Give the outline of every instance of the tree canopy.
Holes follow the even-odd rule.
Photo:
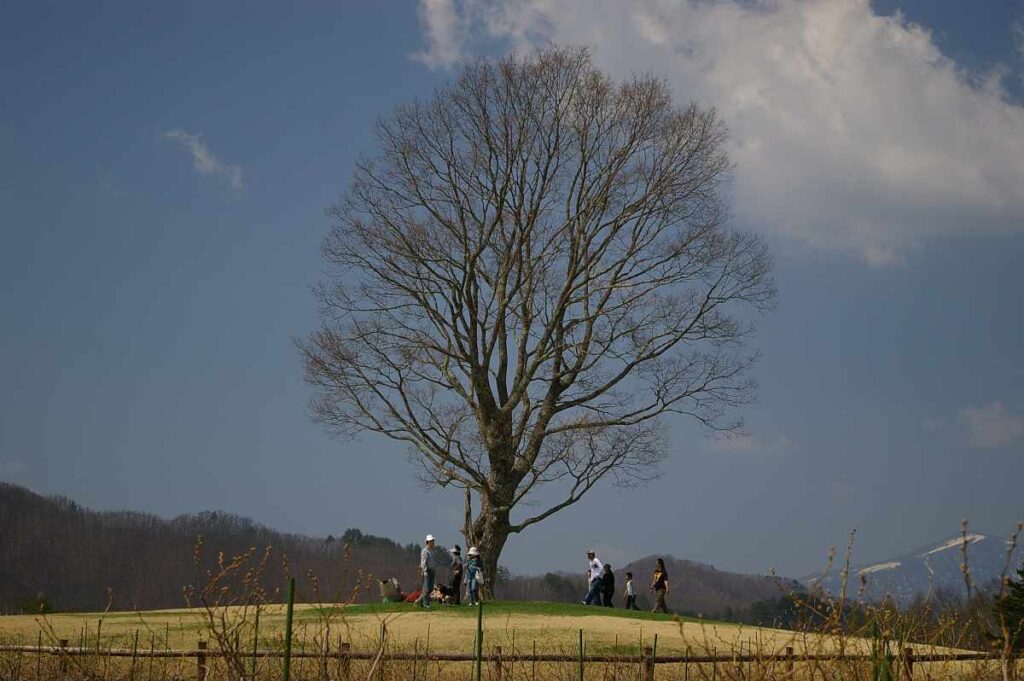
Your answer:
[[[758,237],[729,230],[722,188],[730,167],[725,150],[726,130],[713,110],[676,106],[664,81],[645,75],[617,82],[596,68],[585,50],[551,48],[534,54],[473,62],[429,100],[407,103],[377,124],[377,151],[359,160],[347,194],[329,212],[335,222],[322,247],[328,270],[318,289],[320,327],[299,343],[316,418],[339,435],[371,431],[409,444],[411,458],[425,482],[466,490],[466,543],[480,545],[493,569],[506,538],[571,505],[606,477],[626,486],[651,479],[668,450],[662,417],[679,414],[714,430],[732,430],[740,424],[730,410],[752,399],[754,354],[743,345],[757,313],[772,306],[775,296],[768,250]],[[558,490],[558,501],[513,516],[543,488]]]

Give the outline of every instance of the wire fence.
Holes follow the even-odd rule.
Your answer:
[[[715,654],[657,655],[654,646],[646,646],[637,654],[588,654],[580,650],[576,654],[503,651],[499,645],[480,653],[417,652],[388,652],[382,647],[375,650],[354,650],[343,641],[335,651],[263,649],[238,653],[251,662],[252,678],[281,678],[286,668],[295,680],[409,679],[425,681],[432,671],[435,679],[484,677],[490,681],[590,678],[649,681],[659,678],[670,679],[848,678],[879,678],[880,658],[867,654],[799,654],[789,647],[777,654]],[[233,676],[220,662],[234,653],[209,647],[202,639],[191,649],[102,648],[70,646],[63,640],[59,646],[1,645],[0,653],[7,662],[2,678],[17,681],[52,679],[125,679],[129,681],[151,681],[158,679],[209,681]],[[907,646],[889,658],[891,679],[995,678],[1000,655],[986,652],[917,653]],[[957,663],[982,663],[988,666],[968,670]],[[815,670],[824,669],[823,663],[834,673],[817,676]],[[154,671],[153,660],[166,663]],[[928,668],[934,663],[945,663],[944,668]],[[316,662],[303,667],[302,661]]]

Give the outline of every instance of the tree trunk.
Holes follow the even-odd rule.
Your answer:
[[[510,533],[509,513],[508,506],[496,507],[483,497],[480,511],[469,528],[470,533],[466,538],[466,542],[477,547],[480,553],[485,579],[482,595],[487,600],[493,600],[495,596],[495,586],[498,576],[498,560]]]

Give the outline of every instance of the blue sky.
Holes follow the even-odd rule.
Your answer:
[[[503,562],[520,572],[576,568],[580,558],[565,537],[598,546],[612,563],[658,551],[738,570],[802,574],[819,568],[829,547],[858,527],[858,557],[868,562],[954,533],[965,516],[977,529],[1007,533],[1024,515],[1024,163],[1024,4],[1018,1],[896,0],[779,0],[769,3],[614,2],[488,5],[439,0],[423,3],[89,3],[7,2],[0,4],[0,192],[3,244],[0,250],[0,478],[101,508],[133,508],[167,516],[213,508],[244,514],[283,530],[325,534],[353,527],[411,542],[430,530],[444,542],[458,541],[460,499],[417,487],[400,447],[372,437],[355,443],[334,442],[310,421],[293,339],[314,328],[312,286],[321,272],[318,247],[329,225],[323,210],[343,193],[358,152],[372,152],[375,118],[445,82],[462,57],[555,41],[591,45],[598,64],[617,75],[648,69],[664,75],[680,98],[718,107],[733,132],[735,226],[764,233],[775,253],[781,304],[760,326],[760,401],[746,410],[749,438],[715,442],[682,421],[673,425],[672,455],[660,480],[641,490],[600,489],[575,507],[510,541]]]

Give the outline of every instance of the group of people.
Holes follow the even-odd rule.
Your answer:
[[[454,545],[450,550],[446,559],[439,559],[434,553],[435,537],[431,534],[427,534],[420,554],[419,573],[422,583],[421,588],[411,594],[403,594],[396,578],[381,581],[381,595],[386,600],[411,602],[423,608],[430,608],[433,599],[454,605],[461,605],[462,585],[466,585],[467,605],[477,605],[480,601],[480,590],[484,583],[483,564],[478,547],[470,547],[467,553],[467,560],[463,562],[460,545]],[[587,550],[588,591],[581,604],[612,607],[616,589],[615,578],[611,565],[598,559],[594,550]],[[670,589],[668,574],[663,559],[658,558],[651,578],[650,589],[655,601],[652,612],[667,613],[666,597]],[[625,608],[638,611],[637,594],[632,572],[625,572]],[[443,566],[448,569],[447,582],[439,582],[437,578],[438,570]]]
[[[606,607],[613,607],[613,600],[615,593],[615,579],[611,564],[600,562],[594,550],[587,550],[587,564],[588,591],[581,603],[585,605],[602,605]],[[663,559],[658,557],[651,581],[650,592],[655,596],[655,604],[651,612],[668,612],[665,598],[670,588],[668,576]],[[636,603],[637,595],[632,572],[625,572],[626,580],[624,594],[626,609],[640,610]]]
[[[470,547],[467,553],[467,561],[463,562],[461,554],[461,547],[456,544],[451,548],[449,558],[445,562],[449,571],[447,584],[439,584],[436,578],[439,562],[434,553],[435,538],[431,533],[425,536],[425,541],[420,557],[419,570],[422,581],[422,587],[419,595],[413,602],[424,608],[430,608],[431,598],[436,596],[454,605],[461,605],[462,586],[465,581],[468,605],[477,605],[480,601],[480,588],[484,583],[483,564],[477,547]]]

